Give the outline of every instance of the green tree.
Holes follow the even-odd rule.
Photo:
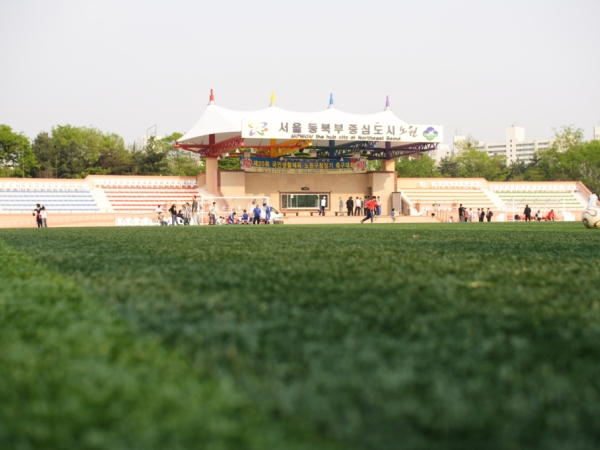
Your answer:
[[[370,160],[368,161],[367,162],[367,170],[368,172],[377,171],[381,171],[382,169],[382,161],[380,160]]]
[[[54,148],[51,136],[46,132],[40,132],[34,140],[32,147],[39,164],[38,170],[36,174],[37,177],[48,178],[57,178],[58,176],[57,168],[58,164],[58,153]]]
[[[459,176],[460,166],[455,155],[448,155],[450,156],[443,157],[440,161],[438,166],[438,170],[442,177],[449,177],[454,178]]]
[[[529,165],[529,164],[522,160],[516,160],[511,163],[508,167],[508,179],[514,181],[522,181],[526,179],[526,175]]]
[[[580,145],[583,141],[584,132],[582,128],[577,128],[573,125],[560,126],[560,129],[553,128],[554,134],[553,141],[551,147],[558,151],[565,152]]]
[[[235,158],[221,158],[218,162],[218,169],[223,170],[239,170],[240,168],[240,163],[239,159]]]
[[[456,157],[459,167],[459,177],[469,178],[476,177],[482,177],[490,181],[503,181],[507,179],[509,171],[506,165],[505,157],[501,156],[489,156],[486,152],[473,147],[462,149]]]
[[[38,176],[52,176],[58,178],[83,178],[89,174],[122,173],[127,173],[127,157],[123,139],[115,134],[104,133],[93,127],[76,127],[69,125],[53,127],[51,133],[43,132],[39,134],[34,141],[33,148],[40,165],[38,172]]]
[[[561,160],[569,179],[583,182],[589,188],[596,191],[600,188],[600,141],[594,140],[589,142],[582,142],[574,146],[567,150]]]
[[[22,133],[15,133],[9,125],[0,124],[0,176],[7,177],[30,177],[34,175],[39,166],[38,162],[32,149],[28,138]]]
[[[184,135],[181,133],[175,132],[168,136],[166,136],[160,140],[162,144],[168,152],[168,166],[167,171],[169,175],[184,176],[197,176],[200,172],[205,171],[205,166],[203,160],[193,153],[185,150],[180,149],[175,147],[176,141]]]
[[[435,160],[429,156],[424,154],[419,158],[408,158],[410,157],[400,158],[395,164],[395,169],[399,177],[404,178],[426,178],[439,177],[440,175],[438,168],[437,168]]]
[[[168,155],[169,149],[164,146],[161,142],[153,137],[150,137],[143,147],[138,151],[134,151],[133,156],[133,173],[137,175],[168,175]]]

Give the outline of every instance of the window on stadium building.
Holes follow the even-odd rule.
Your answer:
[[[329,193],[312,193],[310,194],[286,193],[281,195],[281,209],[318,209],[322,198],[326,198],[326,208],[329,208]]]

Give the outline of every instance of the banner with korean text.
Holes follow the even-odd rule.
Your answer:
[[[415,143],[430,142],[435,143],[443,142],[442,126],[437,125],[412,125],[399,122],[393,122],[371,121],[367,119],[357,120],[353,122],[328,122],[324,120],[305,121],[301,119],[289,121],[265,121],[257,117],[242,120],[242,138],[284,139],[296,139],[336,141],[381,141]]]
[[[366,159],[350,158],[338,160],[324,159],[274,159],[250,156],[240,158],[240,168],[247,172],[284,173],[307,174],[332,174],[355,173],[366,173]]]

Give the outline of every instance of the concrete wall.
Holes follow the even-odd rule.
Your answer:
[[[349,196],[363,198],[369,194],[381,197],[383,203],[382,214],[387,215],[391,212],[391,194],[395,188],[396,172],[374,172],[363,174],[287,174],[249,173],[241,171],[219,171],[220,192],[224,196],[237,197],[241,196],[254,197],[269,197],[269,203],[277,208],[280,208],[280,193],[330,193],[330,211],[338,211],[339,197],[345,202]],[[303,186],[309,190],[302,190]]]

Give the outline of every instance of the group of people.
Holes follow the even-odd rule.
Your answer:
[[[262,210],[258,204],[255,207],[252,211],[252,220],[246,210],[243,210],[241,217],[237,217],[236,212],[231,212],[227,218],[221,216],[217,218],[216,215],[216,204],[214,201],[209,212],[209,225],[249,225],[250,223],[258,225],[261,223]],[[269,225],[271,218],[271,207],[265,203],[263,203],[264,213],[265,213],[264,224]]]
[[[180,225],[179,221],[180,219],[183,225],[200,225],[200,212],[202,208],[200,201],[196,196],[193,196],[192,204],[186,202],[179,211],[176,204],[172,204],[168,211],[171,215],[171,225],[175,226]],[[159,224],[165,226],[169,224],[163,212],[162,206],[158,204],[156,211]]]
[[[364,200],[356,196],[354,200],[351,196],[344,202],[341,196],[339,199],[339,212],[340,216],[344,216],[344,205],[348,216],[359,216],[371,214],[372,217],[381,215],[382,207],[382,202],[380,196],[366,197]],[[374,199],[374,208],[370,214],[367,203]]]
[[[555,221],[557,217],[553,209],[545,216],[539,210],[536,212],[534,218],[538,221]],[[532,221],[532,211],[528,204],[523,211],[524,221]],[[519,215],[515,216],[515,220],[520,220],[521,218]]]
[[[41,206],[40,204],[36,204],[36,206],[33,211],[33,215],[36,219],[37,227],[40,228],[47,227],[47,212],[45,206]]]
[[[228,217],[220,216],[217,217],[218,208],[216,202],[212,202],[208,212],[208,225],[245,224],[260,224],[263,219],[265,224],[269,224],[271,217],[271,208],[265,203],[263,203],[264,213],[264,220],[262,217],[263,211],[258,204],[251,212],[252,218],[248,213],[245,209],[240,218],[235,212],[231,212]],[[177,204],[172,204],[168,211],[171,216],[171,225],[201,225],[200,216],[202,209],[200,200],[194,195],[192,203],[186,202],[181,209],[177,209]],[[170,225],[164,214],[161,204],[157,206],[158,221],[160,225]]]
[[[458,209],[459,219],[460,222],[473,222],[474,218],[475,221],[484,222],[487,218],[487,222],[491,222],[494,214],[490,208],[487,208],[487,212],[484,208],[478,208],[475,213],[472,208],[468,209],[461,204]]]

